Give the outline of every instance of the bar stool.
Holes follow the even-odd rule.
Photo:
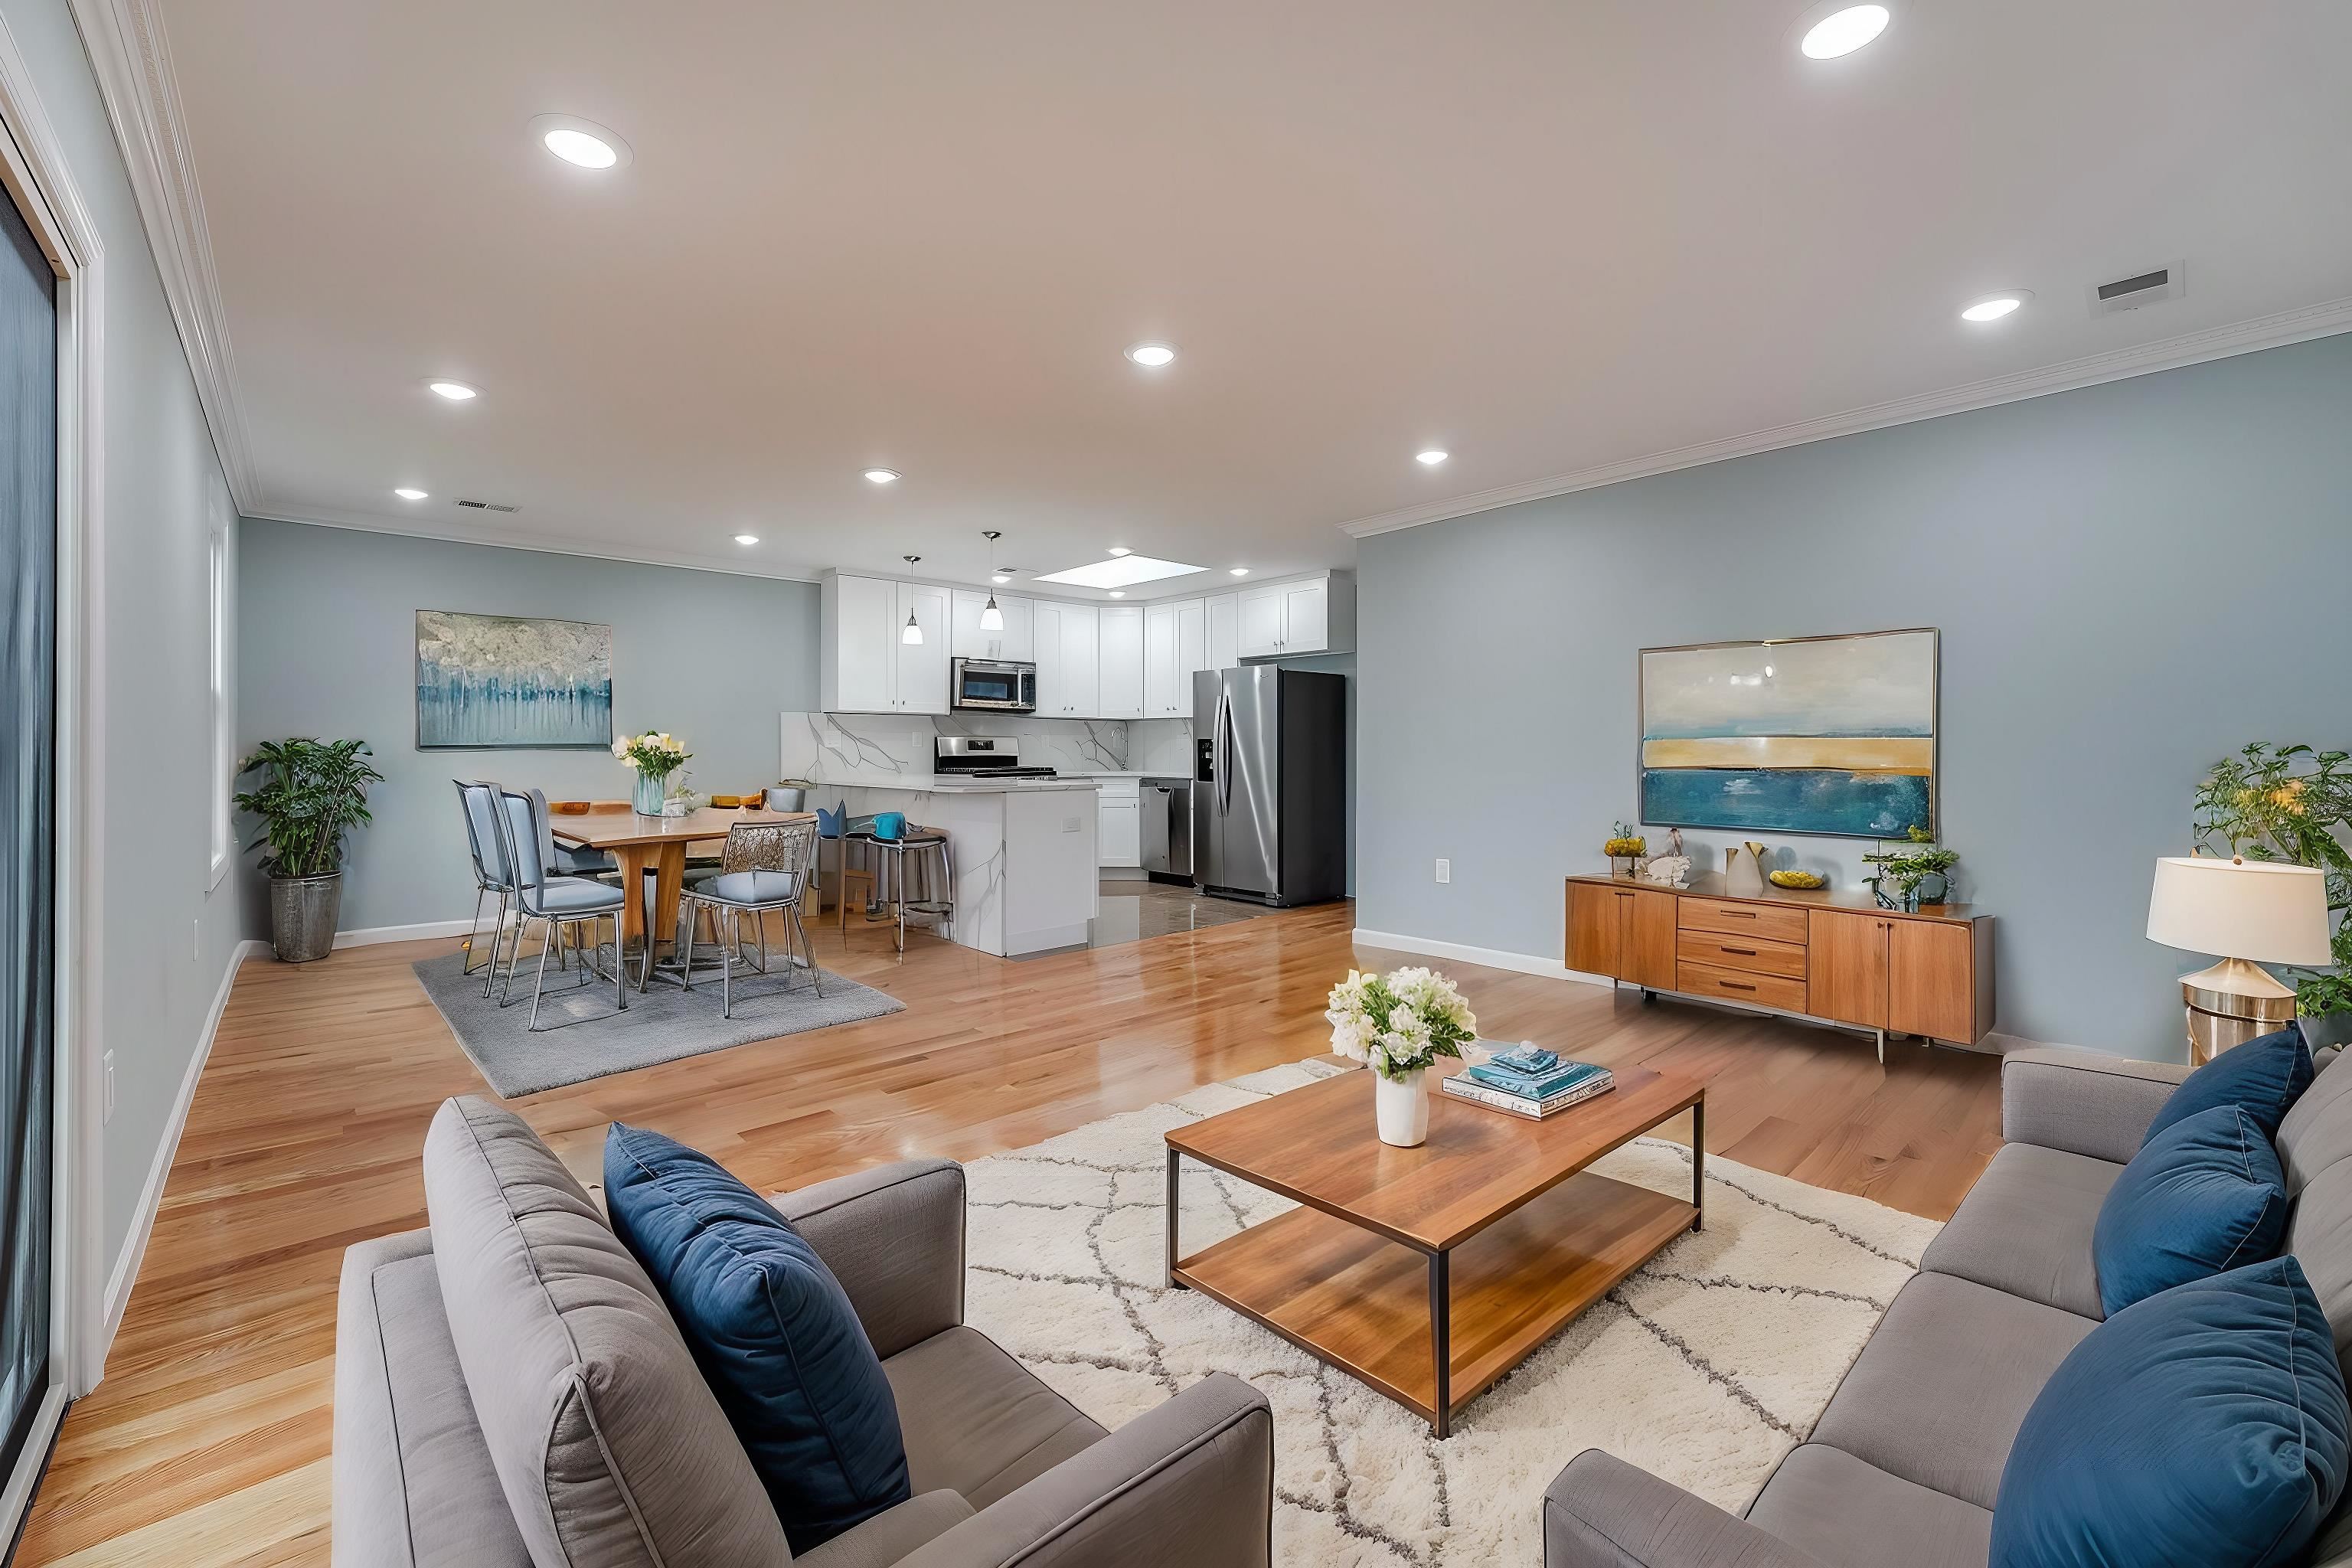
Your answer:
[[[868,828],[846,833],[844,837],[844,868],[841,879],[842,928],[845,933],[850,883],[859,880],[866,886],[867,923],[877,923],[871,910],[885,902],[894,907],[894,950],[904,953],[907,914],[927,915],[942,923],[953,917],[953,870],[948,837],[942,830],[908,824],[898,839],[879,838]],[[936,889],[950,896],[927,899],[908,899],[909,856],[927,889]],[[870,867],[852,868],[848,863],[851,849],[878,857]],[[935,866],[939,881],[934,885],[929,879]]]

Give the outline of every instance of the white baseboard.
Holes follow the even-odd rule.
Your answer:
[[[469,920],[456,920],[343,931],[337,932],[333,944],[336,950],[382,943],[467,935],[473,926]]]
[[[217,1029],[237,974],[247,958],[270,952],[268,942],[245,939],[233,951],[176,1097],[133,1215],[130,1236],[108,1279],[103,1299],[104,1317],[100,1343],[90,1363],[100,1367],[121,1324],[146,1249],[196,1089],[212,1050]]]
[[[1508,971],[1604,986],[1614,984],[1609,977],[1570,970],[1560,961],[1528,954],[1451,942],[1430,938],[1358,928],[1351,933],[1355,944],[1396,950],[1455,960]]]

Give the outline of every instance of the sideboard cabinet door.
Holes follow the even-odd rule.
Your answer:
[[[1589,883],[1569,882],[1567,904],[1567,967],[1580,973],[1615,977],[1619,973],[1620,927],[1615,889]]]
[[[1895,922],[1869,913],[1811,910],[1809,923],[1809,1012],[1814,1016],[1870,1028],[1888,1027],[1888,927]]]
[[[1673,989],[1676,984],[1677,910],[1675,894],[1628,889],[1617,890],[1620,908],[1620,976],[1626,981],[1651,989]]]
[[[1969,924],[1907,921],[1889,921],[1887,1004],[1887,1026],[1895,1032],[1958,1043],[1973,1044],[1980,1033],[1975,1015],[1975,936]]]

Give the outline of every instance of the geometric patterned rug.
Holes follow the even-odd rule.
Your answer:
[[[1162,1286],[1166,1130],[1349,1069],[1318,1059],[1267,1069],[970,1165],[968,1318],[1087,1414],[1112,1429],[1215,1369],[1240,1375],[1269,1397],[1276,1419],[1275,1562],[1307,1568],[1403,1563],[1426,1568],[1540,1564],[1540,1495],[1562,1465],[1597,1446],[1738,1513],[1805,1435],[1940,1225],[1868,1201],[1708,1157],[1706,1227],[1672,1244],[1456,1416],[1451,1438],[1435,1441],[1426,1423],[1203,1296]],[[1237,1179],[1187,1163],[1179,1186],[1187,1253],[1294,1205]],[[1646,1137],[1611,1153],[1594,1170],[1681,1195],[1689,1193],[1689,1151]]]

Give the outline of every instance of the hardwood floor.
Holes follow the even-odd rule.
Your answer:
[[[303,968],[254,961],[239,975],[191,1110],[150,1246],[101,1386],[71,1410],[17,1558],[20,1563],[320,1564],[327,1563],[335,1293],[341,1250],[354,1241],[425,1224],[418,1152],[430,1114],[446,1095],[488,1092],[410,973],[409,963],[449,942],[356,948]],[[773,1189],[915,1153],[968,1158],[1027,1144],[1103,1116],[1324,1049],[1323,994],[1347,968],[1412,961],[1349,945],[1354,906],[1342,903],[1017,963],[915,936],[900,960],[883,931],[817,931],[821,961],[905,999],[903,1014],[609,1077],[514,1102],[576,1170],[594,1171],[609,1121],[651,1125],[709,1152],[755,1186]],[[1947,1216],[1998,1144],[1998,1062],[1988,1057],[1895,1045],[1883,1069],[1861,1037],[1689,1005],[1643,1005],[1634,994],[1449,963],[1491,1037],[1528,1037],[1612,1064],[1641,1061],[1706,1078],[1710,1152],[1926,1215]]]

